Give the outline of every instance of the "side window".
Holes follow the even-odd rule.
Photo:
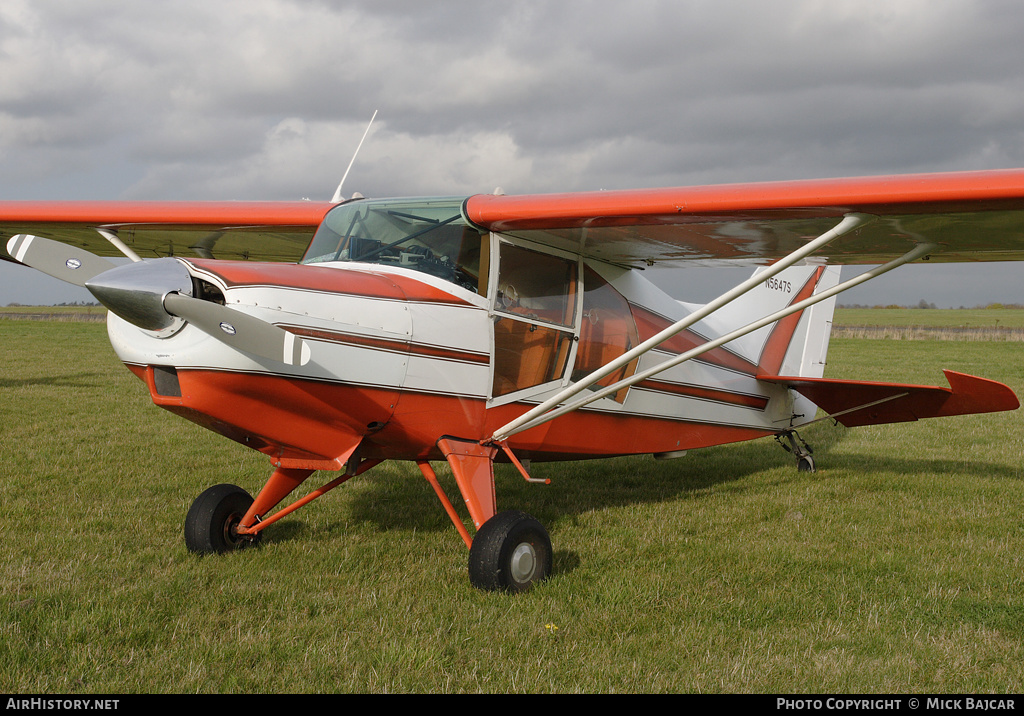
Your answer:
[[[494,371],[492,389],[492,397],[504,396],[517,391],[558,380],[564,375],[574,335],[568,331],[561,331],[507,318],[499,318],[494,325]]]
[[[562,258],[526,249],[509,244],[502,244],[500,249],[497,302],[494,310],[524,318],[561,326],[572,326],[574,322],[577,275],[577,263]]]
[[[579,345],[572,375],[573,382],[580,380],[639,344],[638,331],[628,304],[624,297],[591,268],[586,267],[584,273],[583,318],[581,325]],[[634,360],[598,382],[598,386],[606,387],[633,374],[639,359]],[[622,389],[613,398],[620,403],[625,400],[627,389]]]
[[[478,295],[486,297],[488,284],[489,245],[490,241],[489,235],[464,226],[457,252],[457,263],[460,270],[470,282],[466,287],[476,291]]]
[[[565,375],[573,343],[577,295],[577,263],[569,260],[504,243],[499,248],[499,256],[494,328],[494,355],[492,397],[498,397],[561,379]]]

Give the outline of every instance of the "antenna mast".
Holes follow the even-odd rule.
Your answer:
[[[343,200],[341,193],[342,187],[351,169],[363,143],[377,114],[377,110],[375,110],[367,127],[341,180],[331,200],[332,203],[337,203]]]

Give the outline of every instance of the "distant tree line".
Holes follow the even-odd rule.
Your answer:
[[[91,301],[93,302],[85,301],[75,301],[73,302],[64,302],[56,304],[50,304],[54,306],[69,307],[79,306],[88,307],[100,306],[99,302]],[[11,302],[6,305],[6,307],[24,307],[28,305],[17,302]]]
[[[837,308],[851,309],[938,309],[935,304],[922,299],[917,304],[911,305],[905,305],[889,304],[885,305],[877,304],[872,305],[862,304],[837,304]],[[959,306],[959,309],[973,308],[974,309],[1024,309],[1024,304],[1014,303],[1000,303],[996,302],[985,305],[978,305],[973,307]]]

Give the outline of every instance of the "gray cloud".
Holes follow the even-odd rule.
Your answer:
[[[1024,12],[1016,2],[959,0],[735,2],[402,2],[322,2],[295,0],[184,0],[172,4],[7,0],[0,13],[0,197],[60,199],[281,199],[330,197],[374,109],[381,114],[345,188],[372,196],[488,192],[498,186],[519,193],[1024,166],[1024,76]]]

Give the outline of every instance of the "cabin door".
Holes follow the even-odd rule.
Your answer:
[[[493,327],[492,380],[491,404],[509,402],[565,385],[575,356],[579,322],[580,264],[578,260],[510,243],[499,239],[494,254],[497,264],[490,290]]]

